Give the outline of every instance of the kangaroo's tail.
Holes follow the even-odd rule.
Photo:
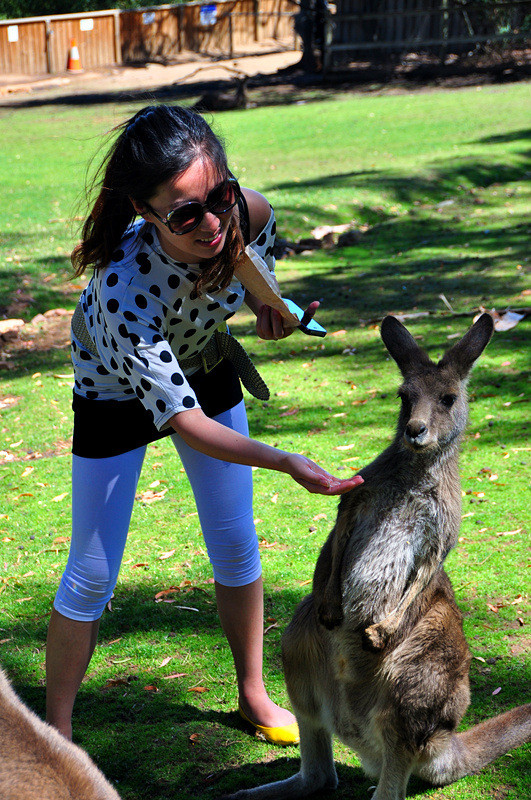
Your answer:
[[[514,748],[531,741],[531,703],[518,707],[475,726],[464,732],[451,735],[446,747],[442,751],[435,746],[436,753],[417,765],[414,773],[437,786],[451,783],[469,774],[478,772],[493,760]]]

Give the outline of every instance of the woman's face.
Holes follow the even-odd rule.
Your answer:
[[[177,235],[171,232],[165,224],[144,209],[143,214],[144,218],[156,226],[162,248],[173,259],[190,263],[197,263],[219,255],[224,246],[227,232],[234,209],[217,215],[204,208],[204,215],[198,227],[188,233]],[[199,157],[183,172],[165,182],[159,186],[155,195],[148,199],[150,207],[164,220],[169,213],[182,204],[192,201],[204,204],[209,193],[222,182],[223,178],[209,159]]]

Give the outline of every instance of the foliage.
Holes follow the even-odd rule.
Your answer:
[[[106,10],[115,8],[122,9],[140,8],[158,4],[146,2],[142,0],[3,0],[0,9],[0,18],[9,19],[25,18],[36,16],[79,13]]]
[[[404,94],[339,95],[331,99],[215,116],[214,126],[226,139],[235,175],[266,194],[277,210],[280,234],[292,240],[310,236],[314,226],[351,223],[361,235],[356,245],[279,260],[278,272],[285,294],[300,302],[322,299],[319,319],[330,331],[324,341],[297,334],[279,343],[256,340],[250,314],[240,313],[233,327],[271,387],[273,396],[267,404],[248,399],[251,434],[271,444],[305,453],[342,476],[370,461],[391,440],[397,407],[398,372],[379,339],[378,322],[385,313],[432,312],[405,322],[435,359],[467,328],[478,306],[503,310],[527,305],[529,186],[526,176],[527,85]],[[120,579],[75,710],[75,739],[91,753],[125,800],[216,797],[239,786],[287,776],[297,769],[298,749],[277,750],[255,739],[239,720],[233,666],[217,620],[211,576],[188,482],[168,440],[149,446]],[[529,563],[529,431],[523,399],[529,383],[525,321],[506,333],[497,333],[472,375],[470,420],[462,452],[463,518],[459,544],[447,561],[472,653],[472,702],[464,727],[524,701],[529,679],[529,596],[524,574]],[[49,609],[66,559],[70,529],[71,368],[64,336],[46,334],[46,318],[32,324],[19,342],[2,344],[0,402],[0,534],[1,578],[0,661],[29,705],[43,713],[44,649]],[[101,135],[140,107],[129,98],[83,107],[77,102],[1,109],[0,181],[0,293],[3,315],[26,319],[58,307],[73,308],[81,286],[72,276],[68,256],[76,237],[77,205],[88,159],[98,149]],[[307,494],[282,474],[255,470],[255,512],[266,586],[265,674],[273,699],[286,703],[279,651],[280,636],[296,604],[308,591],[315,559],[335,519],[336,500]],[[519,800],[527,794],[526,747],[473,776],[441,790],[412,783],[409,796],[439,800]],[[371,787],[353,754],[336,742],[340,782],[337,800],[363,800]]]

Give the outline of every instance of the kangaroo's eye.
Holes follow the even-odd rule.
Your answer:
[[[455,402],[457,398],[456,395],[450,394],[446,394],[441,397],[441,402],[445,407],[450,408],[452,407]]]

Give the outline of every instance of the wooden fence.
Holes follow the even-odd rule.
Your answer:
[[[412,52],[435,54],[441,58],[450,53],[463,53],[482,46],[529,46],[529,32],[525,23],[530,7],[529,0],[499,0],[487,9],[484,3],[471,0],[335,0],[328,17],[324,49],[324,59],[327,70],[344,61],[379,61]]]
[[[8,20],[0,20],[0,74],[19,74],[30,75],[65,72],[67,65],[71,39],[75,39],[83,68],[87,69],[157,59],[169,59],[187,51],[209,55],[232,57],[236,51],[243,52],[252,45],[265,40],[276,40],[296,49],[293,22],[293,16],[299,8],[293,0],[222,0],[215,3],[192,3],[156,6],[133,10],[115,10]]]

